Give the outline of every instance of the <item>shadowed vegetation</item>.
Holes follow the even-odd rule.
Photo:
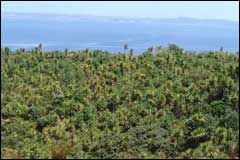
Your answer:
[[[17,159],[21,158],[28,159],[51,158],[56,159],[79,158],[219,158],[238,158],[239,152],[239,55],[227,53],[222,48],[220,52],[193,53],[187,52],[172,43],[167,48],[161,47],[151,48],[139,56],[134,55],[134,50],[130,48],[130,54],[114,54],[98,50],[68,51],[54,51],[44,52],[41,44],[36,48],[30,51],[19,49],[14,53],[8,48],[1,49],[1,157]],[[124,51],[128,52],[128,44],[124,44]]]

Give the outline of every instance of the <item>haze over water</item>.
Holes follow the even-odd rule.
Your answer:
[[[135,52],[141,53],[151,46],[156,46],[161,45],[165,46],[170,43],[175,43],[187,50],[203,51],[206,50],[219,50],[220,46],[224,48],[224,50],[234,52],[239,50],[239,31],[237,22],[225,21],[217,21],[182,18],[174,19],[134,19],[108,18],[85,16],[79,18],[78,16],[69,16],[62,17],[59,15],[45,15],[39,14],[29,15],[9,14],[2,20],[1,25],[2,30],[1,43],[2,47],[8,46],[13,50],[20,47],[29,49],[34,47],[41,43],[43,44],[45,50],[61,50],[68,48],[71,50],[81,50],[86,48],[95,49],[100,49],[115,52],[123,52],[123,43],[128,43],[130,48],[134,48]]]

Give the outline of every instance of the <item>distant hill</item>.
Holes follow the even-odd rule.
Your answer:
[[[91,15],[77,14],[61,14],[35,13],[3,13],[2,16],[3,20],[10,20],[8,21],[17,20],[30,20],[37,21],[41,20],[62,21],[86,21],[90,20],[101,21],[111,22],[124,23],[140,23],[138,22],[145,23],[166,23],[196,25],[200,25],[204,24],[209,25],[237,25],[240,23],[236,21],[235,21],[219,19],[201,19],[185,17],[173,18],[151,18],[131,17],[122,17],[102,16]]]

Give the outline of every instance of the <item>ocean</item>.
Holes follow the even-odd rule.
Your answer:
[[[15,16],[14,18],[10,17],[1,18],[1,47],[9,47],[13,50],[21,48],[31,49],[41,43],[42,43],[44,50],[63,50],[66,48],[73,51],[87,49],[99,49],[116,53],[124,51],[123,44],[128,43],[129,48],[133,48],[136,54],[140,54],[149,48],[149,47],[162,45],[166,47],[169,43],[173,43],[189,51],[207,51],[211,50],[216,51],[223,47],[225,51],[234,52],[239,51],[239,23],[235,22],[221,23],[221,22],[193,20],[187,23],[185,19],[181,20],[163,21],[159,20],[155,21],[139,20],[132,21],[128,20],[113,20],[86,18],[83,20],[69,19],[65,17],[66,21],[52,18],[48,19],[43,16],[34,19],[34,16],[30,18],[23,18]]]

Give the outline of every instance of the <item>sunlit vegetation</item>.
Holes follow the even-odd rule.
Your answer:
[[[149,48],[145,53],[136,56],[133,49],[124,44],[124,53],[110,53],[98,50],[87,50],[73,52],[68,50],[44,52],[41,45],[30,51],[19,49],[14,53],[8,48],[1,49],[1,158],[36,158],[57,158],[61,159],[70,158],[238,158],[239,152],[239,55],[225,52],[222,48],[219,52],[196,53],[187,52],[173,44],[168,47]]]

